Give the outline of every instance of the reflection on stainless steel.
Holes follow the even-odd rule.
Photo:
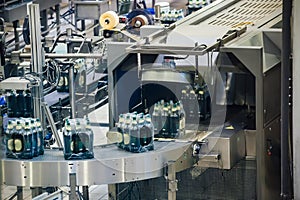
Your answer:
[[[69,173],[75,173],[77,185],[97,185],[143,180],[162,176],[164,165],[171,160],[176,160],[176,170],[179,171],[190,167],[196,162],[192,157],[191,142],[155,142],[155,146],[156,150],[144,153],[136,154],[126,152],[119,149],[115,145],[101,146],[94,148],[95,159],[76,161],[65,161],[62,151],[50,150],[46,151],[44,156],[35,158],[31,160],[23,160],[3,159],[2,163],[4,175],[3,180],[6,185],[25,186],[29,186],[33,187],[40,186],[60,186],[69,185]],[[185,157],[181,157],[183,152],[187,153]]]

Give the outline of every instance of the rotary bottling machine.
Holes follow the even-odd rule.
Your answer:
[[[84,186],[109,184],[109,196],[115,199],[123,197],[120,193],[124,186],[120,183],[131,183],[140,182],[147,185],[147,180],[163,176],[167,179],[168,199],[176,199],[177,184],[176,173],[197,166],[205,168],[216,168],[229,170],[244,157],[256,159],[256,199],[267,199],[280,197],[280,169],[279,150],[280,146],[279,125],[280,111],[278,107],[280,86],[279,84],[280,74],[281,28],[281,1],[245,0],[219,0],[179,21],[167,28],[156,26],[143,26],[140,31],[141,35],[140,39],[121,32],[117,41],[108,42],[108,62],[109,118],[110,128],[114,127],[118,114],[135,111],[151,113],[155,102],[162,99],[169,101],[182,99],[182,90],[198,87],[205,85],[208,89],[211,100],[211,109],[210,116],[207,120],[187,121],[185,136],[175,139],[158,139],[155,143],[155,151],[138,154],[120,151],[114,144],[94,148],[95,159],[79,161],[64,161],[62,153],[53,150],[46,152],[42,158],[29,160],[2,159],[3,182],[8,185],[37,187],[71,185],[71,196],[76,197],[76,186]],[[143,198],[153,198],[153,193],[149,192]],[[88,196],[86,186],[84,195]]]
[[[145,26],[141,28],[141,40],[134,44],[126,42],[114,42],[108,44],[110,126],[114,126],[117,116],[121,113],[137,110],[146,112],[152,109],[153,104],[160,99],[180,99],[180,90],[184,87],[190,87],[201,82],[207,85],[212,100],[210,125],[206,126],[207,135],[189,139],[196,142],[201,146],[197,159],[198,166],[231,169],[235,163],[243,157],[256,159],[256,198],[261,199],[279,198],[280,194],[280,119],[280,81],[281,25],[282,1],[241,0],[243,1],[228,0],[230,1],[218,1],[183,19],[166,28]],[[201,121],[197,128],[187,125],[186,128],[198,133],[204,133],[202,127],[206,123]],[[172,185],[168,192],[176,191]],[[183,170],[175,167],[176,172]],[[166,67],[165,62],[171,64]],[[117,187],[112,187],[115,192]],[[221,116],[225,111],[226,115]]]

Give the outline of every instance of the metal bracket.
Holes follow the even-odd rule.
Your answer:
[[[205,145],[207,146],[208,144],[208,140],[206,139],[202,139],[204,140],[198,141],[193,145],[192,144],[193,152],[193,156],[195,157],[199,157],[201,149],[202,146]]]
[[[51,128],[51,130],[53,133],[57,142],[57,144],[59,148],[63,148],[62,142],[60,138],[57,130],[56,127],[53,117],[49,108],[47,104],[47,103],[44,102],[43,105],[44,111],[46,115],[48,121]]]

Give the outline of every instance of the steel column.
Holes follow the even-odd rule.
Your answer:
[[[36,73],[40,79],[41,80],[39,86],[33,88],[34,98],[33,102],[34,112],[34,117],[40,119],[43,125],[44,128],[45,125],[45,121],[41,107],[42,107],[42,103],[44,100],[43,94],[42,75],[42,66],[44,66],[44,60],[43,56],[44,54],[41,42],[41,35],[40,16],[40,12],[39,5],[37,4],[28,4],[27,6],[27,10],[29,17],[30,32],[31,50],[31,52],[32,72]]]
[[[300,152],[300,134],[298,134],[300,130],[300,122],[299,124],[300,115],[300,67],[299,69],[300,63],[300,36],[299,38],[300,32],[300,1],[294,0],[293,3],[293,20],[292,24],[293,28],[293,80],[293,128],[292,132],[294,133],[293,136],[293,172],[294,178],[293,176],[294,186],[294,199],[300,199],[300,154],[297,152]]]
[[[74,66],[70,66],[69,71],[69,93],[70,97],[69,95],[70,101],[71,113],[70,117],[73,119],[76,118],[76,111],[75,106],[76,108],[75,99],[75,92],[74,79],[73,75],[74,77]]]
[[[289,83],[291,62],[290,58],[291,54],[291,22],[292,4],[292,0],[284,0],[283,3],[283,15],[282,20],[283,18],[282,37],[282,48],[281,57],[282,61],[281,70],[281,199],[290,199],[289,189],[290,183],[289,185],[289,180],[290,175],[289,170],[289,135],[290,129],[289,125],[290,121],[289,112]]]

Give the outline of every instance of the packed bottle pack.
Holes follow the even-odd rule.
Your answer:
[[[58,84],[56,88],[58,92],[69,92],[69,77],[68,72],[64,71],[63,70],[60,74],[59,80]]]
[[[156,103],[155,103],[152,115],[152,119],[154,127],[154,131],[155,137],[162,138],[177,138],[180,136],[185,134],[185,111],[184,111],[182,102],[179,101],[175,103],[172,100],[168,102],[162,100]]]
[[[192,14],[191,13],[200,9],[206,6],[212,2],[209,0],[189,0],[188,3],[187,8],[188,6],[188,14]]]
[[[201,8],[208,5],[209,3],[210,5],[210,0],[189,0],[188,3],[188,8],[200,9]]]
[[[185,109],[187,123],[191,123],[191,124],[195,123],[199,123],[202,121],[209,119],[211,115],[211,100],[207,85],[202,85],[204,86],[199,86],[192,88],[187,88],[182,90],[181,93],[181,101],[183,105],[184,111]]]
[[[7,127],[5,131],[6,157],[10,158],[21,159],[31,159],[40,155],[44,155],[44,146],[43,129],[41,123],[39,119],[29,118],[20,118],[14,119],[8,121]]]
[[[171,24],[183,18],[184,18],[184,13],[183,9],[178,10],[174,9],[172,10],[167,11],[169,12],[162,11],[161,14],[160,21],[164,24]]]
[[[154,139],[154,128],[152,122],[151,116],[149,114],[145,115],[142,113],[137,113],[136,112],[132,113],[120,114],[119,117],[117,124],[116,122],[117,131],[119,135],[117,142],[118,147],[131,152],[137,153],[154,150],[153,137]]]
[[[32,103],[32,96],[30,91],[28,90],[8,90],[6,94],[6,99],[8,111],[7,110],[8,117],[14,118],[16,117],[17,118],[22,117],[27,118],[32,116],[32,112],[33,108]]]
[[[64,130],[63,134],[64,142],[64,158],[67,160],[85,159],[89,159],[94,158],[93,145],[94,137],[92,129],[91,130],[89,119],[78,118],[76,119],[67,119],[65,122]]]

